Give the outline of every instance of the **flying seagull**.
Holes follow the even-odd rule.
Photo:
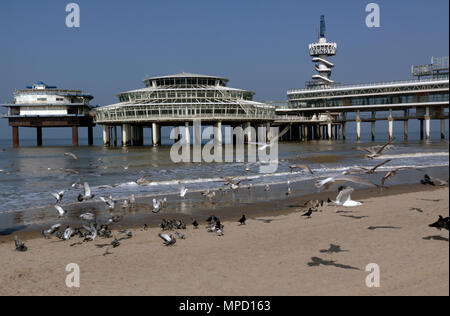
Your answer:
[[[19,236],[15,236],[14,238],[15,244],[15,250],[21,252],[26,252],[28,250],[24,243],[17,237]]]
[[[167,201],[167,198],[163,198],[165,199],[159,200],[153,199],[153,208],[155,208],[151,211],[154,213],[159,213],[160,211],[164,206]]]
[[[100,197],[100,200],[104,202],[108,207],[110,209],[114,209],[115,205],[115,203],[112,197],[111,196],[107,198],[103,197]]]
[[[58,212],[60,218],[65,216],[67,213],[68,212],[61,207],[62,206],[56,205],[54,206]]]
[[[92,213],[86,212],[88,213],[84,213],[79,216],[82,220],[89,221],[94,221],[96,217],[94,217],[96,216]]]
[[[60,229],[61,225],[62,224],[55,224],[57,225],[53,225],[50,229],[44,230],[42,232],[43,236],[47,239],[49,239],[54,233]]]
[[[188,190],[181,182],[178,182],[178,183],[180,187],[180,197],[185,198],[186,194]]]
[[[342,183],[351,182],[368,186],[372,186],[379,187],[379,186],[367,180],[358,177],[352,176],[333,176],[335,177],[330,177],[322,180],[318,180],[315,184],[317,188],[326,190],[332,185],[336,183]]]
[[[93,199],[94,197],[94,195],[92,195],[90,186],[89,186],[88,182],[85,182],[84,185],[84,194],[79,194],[78,199],[79,202],[81,202]]]
[[[163,239],[165,245],[167,246],[171,246],[175,244],[176,243],[176,239],[172,235],[164,234],[159,234],[158,236],[162,239]]]
[[[64,153],[64,156],[70,157],[74,159],[74,160],[78,160],[78,157],[74,154],[70,152],[66,152],[68,153]]]
[[[362,148],[360,147],[357,149],[365,151],[367,153],[365,156],[366,158],[373,159],[379,157],[385,149],[393,143],[394,139],[389,140],[385,145],[373,147]]]
[[[371,174],[375,174],[377,169],[386,164],[390,162],[392,160],[387,160],[371,168],[361,167],[359,167],[355,169],[350,169],[343,172],[344,175],[349,175],[353,173],[362,173]]]
[[[290,125],[286,127],[285,127],[278,136],[274,137],[270,142],[269,144],[265,143],[251,142],[249,142],[249,144],[256,145],[258,146],[260,151],[266,150],[266,148],[271,147],[276,143],[277,143],[279,139],[285,135],[291,128],[291,125]]]
[[[329,204],[332,205],[347,207],[352,207],[361,206],[362,204],[363,203],[351,200],[351,195],[354,191],[354,188],[349,187],[345,187],[340,189],[339,193],[335,201]]]
[[[60,203],[64,195],[65,191],[63,191],[65,190],[61,191],[57,193],[51,193],[52,196],[55,197],[57,205],[59,203]]]
[[[310,173],[310,174],[314,174],[314,173],[308,165],[304,164],[294,164],[296,165],[292,165],[289,167],[291,171],[291,174],[294,170],[299,168],[304,169]]]

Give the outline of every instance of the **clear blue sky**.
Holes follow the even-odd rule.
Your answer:
[[[121,91],[143,87],[141,80],[147,75],[161,75],[182,72],[190,72],[224,76],[230,79],[230,86],[255,91],[257,100],[284,100],[287,89],[302,87],[313,73],[313,66],[308,55],[308,44],[316,40],[320,14],[326,14],[327,38],[338,43],[338,55],[332,59],[336,66],[332,75],[336,81],[348,83],[410,79],[410,65],[429,63],[431,56],[449,55],[449,0],[422,1],[392,0],[373,1],[351,0],[342,1],[256,0],[131,0],[82,0],[74,1],[52,0],[29,1],[23,0],[1,0],[0,5],[0,103],[11,101],[13,91],[40,80],[62,88],[82,89],[94,95],[93,104],[105,105],[117,102],[116,94]],[[370,2],[377,2],[381,8],[381,29],[370,29],[365,26],[365,5]],[[70,2],[79,3],[81,10],[81,29],[70,29],[65,26],[65,6]],[[10,132],[6,119],[0,119],[0,138],[10,138]],[[70,128],[65,131],[59,129],[47,133],[51,136],[70,136]],[[34,130],[23,129],[20,137],[34,137]]]

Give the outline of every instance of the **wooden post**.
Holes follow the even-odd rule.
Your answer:
[[[88,145],[91,146],[93,145],[93,126],[88,126]]]
[[[14,147],[19,147],[19,127],[15,126],[12,127],[13,144]]]
[[[78,127],[76,126],[72,126],[72,146],[77,146],[79,145],[78,138]]]
[[[37,136],[37,146],[39,146],[39,147],[43,145],[42,138],[42,127],[38,127],[36,128]]]

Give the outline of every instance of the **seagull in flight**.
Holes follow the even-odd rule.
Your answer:
[[[50,236],[54,234],[54,233],[60,229],[61,225],[62,224],[55,224],[57,225],[53,225],[50,229],[44,230],[43,229],[42,233],[46,239],[50,239]]]
[[[79,202],[81,202],[93,199],[94,197],[94,195],[92,195],[90,186],[89,186],[88,182],[85,182],[84,185],[84,194],[79,194],[78,199]]]
[[[64,189],[63,191],[61,191],[57,193],[51,193],[52,196],[56,199],[56,203],[59,204],[61,201],[65,193]]]
[[[379,187],[378,185],[367,180],[358,177],[352,176],[345,176],[341,175],[339,176],[329,177],[325,179],[316,181],[315,185],[317,188],[326,190],[332,185],[336,183],[342,183],[351,182],[360,184],[368,186],[372,186]]]
[[[153,199],[153,208],[154,208],[152,212],[155,213],[159,213],[160,211],[164,206],[167,201],[167,198],[163,198],[165,199],[159,200]]]
[[[278,136],[274,137],[275,138],[271,140],[269,144],[265,143],[254,142],[250,142],[249,144],[256,145],[258,146],[260,151],[266,150],[268,147],[272,147],[275,143],[277,143],[279,139],[285,135],[291,128],[291,125],[290,125],[286,127],[285,127]]]
[[[68,212],[61,207],[62,206],[56,205],[55,206],[55,207],[58,212],[60,218],[64,217],[67,213]]]
[[[364,155],[367,157],[365,158],[373,159],[378,157],[381,156],[382,152],[386,149],[393,143],[394,139],[391,140],[382,146],[378,146],[363,148],[359,147],[356,149],[364,151],[368,154]]]
[[[73,158],[74,160],[78,160],[79,158],[74,154],[70,152],[66,152],[68,153],[64,153],[64,156]]]
[[[330,203],[330,205],[340,206],[347,207],[355,207],[363,205],[361,204],[363,203],[351,200],[351,195],[354,191],[354,188],[348,187],[343,187],[342,189],[341,187],[335,202]]]
[[[387,160],[371,168],[361,167],[359,167],[355,169],[350,169],[343,172],[343,175],[349,175],[353,173],[362,173],[371,174],[375,174],[377,169],[386,164],[390,162],[392,160]]]
[[[82,214],[79,216],[82,220],[89,221],[94,221],[96,217],[94,217],[96,216],[92,213],[87,212],[87,213]]]
[[[315,174],[314,173],[308,165],[304,164],[294,164],[296,165],[292,165],[289,167],[291,171],[292,174],[294,170],[300,168],[305,170],[311,174]]]
[[[107,198],[103,197],[100,197],[100,200],[104,202],[108,207],[110,209],[114,209],[115,207],[115,202],[112,197],[113,196],[111,196]]]

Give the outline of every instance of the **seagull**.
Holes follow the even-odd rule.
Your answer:
[[[178,182],[178,183],[180,187],[180,197],[185,198],[186,194],[188,190],[181,182]]]
[[[246,216],[244,215],[243,214],[241,218],[238,222],[241,224],[239,225],[245,225],[246,223]]]
[[[150,183],[149,179],[148,181],[147,178],[149,176],[142,176],[140,179],[136,180],[136,183],[141,186],[146,185]]]
[[[79,217],[83,220],[88,221],[94,221],[96,217],[95,216],[94,214],[88,212],[83,214],[82,213]]]
[[[441,216],[440,215],[438,221],[434,223],[429,225],[429,227],[435,228],[439,230],[444,229],[449,230],[449,217],[445,218],[444,218]]]
[[[280,134],[272,139],[269,144],[265,143],[251,142],[249,142],[249,144],[256,145],[258,146],[260,151],[266,150],[267,148],[271,147],[276,143],[278,143],[278,140],[286,134],[291,128],[291,126],[289,125],[282,130]]]
[[[16,236],[14,237],[15,245],[15,250],[21,252],[26,252],[28,250],[24,243]]]
[[[62,239],[68,241],[66,240],[70,240],[71,238],[75,233],[75,231],[69,226],[67,226],[62,236]]]
[[[83,225],[84,229],[85,229],[91,234],[87,234],[84,239],[83,241],[86,242],[90,241],[94,241],[97,237],[98,235],[97,230],[91,222],[90,226]]]
[[[446,181],[444,181],[438,178],[431,177],[427,174],[425,174],[424,177],[424,179],[420,181],[421,183],[421,184],[425,185],[430,184],[428,185],[436,186],[436,184],[439,186],[444,186],[448,184],[448,180]]]
[[[52,196],[55,197],[57,205],[59,203],[60,203],[64,195],[65,191],[63,191],[65,190],[61,191],[57,193],[51,193]]]
[[[304,169],[310,173],[310,174],[314,174],[314,173],[308,165],[304,164],[295,164],[297,165],[292,165],[289,167],[291,171],[292,174],[294,170],[299,168]]]
[[[353,176],[345,176],[339,175],[341,176],[336,176],[327,178],[322,180],[318,180],[315,184],[317,188],[326,190],[332,185],[336,183],[340,183],[351,182],[369,186],[372,186],[379,187],[379,186],[367,180],[365,180],[361,178]]]
[[[343,175],[349,175],[353,173],[359,173],[374,174],[376,173],[376,169],[390,162],[392,160],[387,160],[371,168],[361,167],[356,168],[358,169],[350,169],[343,172]]]
[[[176,239],[172,235],[164,234],[159,234],[158,236],[162,239],[163,239],[165,245],[167,246],[171,246],[175,244],[176,243]]]
[[[107,220],[108,224],[118,223],[121,219],[121,217],[119,216],[114,216],[111,218]]]
[[[363,203],[351,200],[351,195],[354,191],[354,188],[348,187],[344,187],[340,188],[339,193],[337,197],[335,202],[329,203],[332,205],[347,207],[352,207],[361,206],[362,204]]]
[[[309,208],[309,209],[306,213],[302,215],[304,217],[311,218],[311,216],[313,212],[312,208]]]
[[[62,224],[55,224],[57,225],[53,225],[50,229],[44,230],[43,229],[42,233],[46,239],[49,239],[52,234],[53,234],[60,229],[61,225]]]
[[[163,198],[165,199],[159,200],[153,199],[153,208],[154,208],[152,212],[155,213],[159,213],[162,208],[163,208],[165,203],[166,203],[167,199],[168,198]]]
[[[129,200],[129,205],[130,203],[131,207],[134,207],[136,203],[136,199],[134,194],[132,194]]]
[[[210,200],[215,197],[216,194],[215,191],[212,191],[208,190],[203,192],[202,191],[202,195],[209,199]]]
[[[112,197],[111,196],[107,198],[103,197],[100,197],[100,200],[104,202],[109,208],[110,209],[114,209],[115,207],[115,203]]]
[[[270,191],[270,186],[271,185],[267,184],[265,186],[265,191],[268,192]]]
[[[290,187],[290,181],[288,181],[287,184],[287,190],[285,194],[288,195],[289,195],[293,192],[292,191]]]
[[[234,181],[235,177],[224,177],[222,178],[225,183],[224,185],[228,185],[234,183]]]
[[[64,156],[71,157],[75,160],[78,160],[78,157],[74,154],[70,152],[66,152],[68,153],[64,153]]]
[[[391,139],[390,141],[385,144],[381,146],[372,147],[364,148],[359,147],[358,150],[361,150],[367,152],[368,154],[364,155],[367,157],[365,158],[373,159],[379,157],[385,149],[393,143],[394,139]]]
[[[86,181],[84,184],[84,195],[80,194],[78,197],[78,201],[81,202],[88,200],[90,200],[94,198],[94,195],[92,195],[90,187],[88,183]]]
[[[67,213],[68,212],[61,207],[62,206],[56,205],[54,206],[58,212],[60,218],[65,216]]]

